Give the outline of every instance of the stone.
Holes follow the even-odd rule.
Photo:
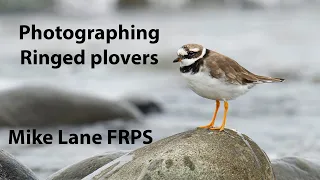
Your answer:
[[[149,5],[150,4],[148,0],[118,0],[116,6],[117,9],[120,10],[137,9],[147,8]]]
[[[11,155],[3,150],[0,150],[0,179],[3,180],[36,180],[38,179],[32,171],[27,167],[22,164]]]
[[[161,104],[151,98],[146,98],[145,95],[135,95],[133,96],[124,97],[123,100],[133,104],[135,106],[144,114],[148,114],[161,113],[163,112],[163,108],[159,105]]]
[[[203,129],[196,129],[177,134],[160,140],[149,145],[143,147],[124,155],[100,168],[91,174],[82,179],[84,180],[95,179],[100,180],[104,179],[113,180],[125,179],[126,180],[133,180],[137,179],[144,180],[232,180],[275,180],[270,160],[261,148],[247,136],[232,130],[226,129],[222,132]]]
[[[0,0],[0,14],[3,13],[28,13],[45,12],[52,11],[57,3],[56,2],[55,0],[48,0],[44,1],[40,0],[30,0],[26,1],[22,0]]]
[[[70,179],[68,180],[77,179],[81,179],[86,176],[108,163],[127,153],[128,152],[122,151],[118,152],[112,152],[99,155],[91,157],[82,161],[62,169],[55,173],[50,176],[47,180],[53,180]]]
[[[69,124],[81,124],[92,123],[100,121],[107,121],[116,119],[129,120],[140,120],[144,115],[149,113],[148,107],[155,107],[157,103],[152,104],[150,99],[142,101],[138,104],[131,101],[116,101],[92,96],[82,93],[73,92],[51,87],[43,86],[22,86],[0,92],[0,126],[47,126]]]
[[[286,158],[277,159],[272,161],[272,165],[275,176],[277,180],[292,180],[296,179],[303,180],[319,180],[320,178],[320,165],[310,161],[302,158],[292,157],[284,157]]]
[[[313,76],[311,82],[312,80],[312,83],[316,84],[320,84],[320,75],[318,74]]]

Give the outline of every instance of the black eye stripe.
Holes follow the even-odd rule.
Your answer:
[[[189,52],[188,53],[188,57],[191,57],[195,55],[197,53],[192,51],[191,51]]]
[[[185,55],[181,56],[185,59],[190,59],[194,57],[194,56],[199,52],[189,51],[187,55]]]

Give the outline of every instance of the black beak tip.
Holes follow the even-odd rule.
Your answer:
[[[179,58],[175,58],[177,59],[173,60],[173,63],[179,62]]]

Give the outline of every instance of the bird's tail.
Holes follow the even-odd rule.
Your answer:
[[[285,79],[279,78],[273,78],[271,77],[259,76],[258,75],[255,77],[259,79],[259,82],[264,83],[270,83],[277,82],[281,82],[285,81]]]

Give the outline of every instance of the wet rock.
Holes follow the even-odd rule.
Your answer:
[[[53,10],[56,3],[54,0],[45,0],[47,1],[39,0],[30,0],[26,1],[22,0],[0,0],[0,13],[14,13],[33,12],[31,13],[38,12],[52,11]]]
[[[187,1],[187,6],[191,8],[193,7],[197,7],[201,6],[199,7],[208,6],[206,7],[210,6],[212,7],[219,6],[219,7],[225,4],[225,0],[213,0],[215,1],[209,0],[190,0],[192,1]]]
[[[90,174],[104,165],[110,162],[127,153],[127,152],[122,151],[124,152],[118,152],[108,153],[92,157],[89,158],[75,164],[67,167],[57,172],[50,176],[47,180],[56,180],[67,179],[71,180],[76,179],[81,179],[86,176]]]
[[[126,180],[133,180],[137,179],[146,180],[195,180],[193,179],[202,180],[244,180],[275,180],[270,161],[264,152],[248,137],[232,130],[227,129],[223,132],[213,131],[201,129],[196,129],[171,136],[148,145],[122,156],[115,160],[107,164],[91,174],[85,177],[83,180],[95,179],[100,180],[104,179],[113,180],[125,179]]]
[[[320,84],[320,75],[314,75],[316,76],[312,77],[312,81],[311,79],[312,83],[316,84]]]
[[[37,180],[37,178],[33,172],[30,169],[23,165],[13,157],[13,156],[6,152],[2,150],[0,150],[0,179],[3,180]]]
[[[120,10],[137,9],[145,8],[149,6],[149,1],[147,0],[118,0],[117,5],[117,9]]]
[[[297,179],[302,180],[319,180],[320,178],[320,165],[317,164],[307,160],[301,158],[291,157],[287,157],[285,158],[279,159],[272,161],[272,165],[275,176],[277,180],[293,180]]]
[[[124,100],[130,103],[131,103],[139,109],[140,111],[141,112],[146,115],[149,114],[157,113],[161,113],[163,112],[163,108],[159,105],[161,104],[155,101],[156,100],[147,99],[144,97],[140,95],[137,95],[133,97],[128,97],[124,98]]]
[[[43,126],[67,124],[80,124],[91,123],[99,121],[105,121],[117,119],[129,120],[140,119],[143,114],[139,109],[144,110],[149,108],[145,107],[137,107],[135,103],[124,101],[119,102],[91,96],[84,94],[70,92],[50,87],[32,86],[25,86],[4,91],[0,93],[0,126]],[[148,107],[148,103],[143,105]]]

